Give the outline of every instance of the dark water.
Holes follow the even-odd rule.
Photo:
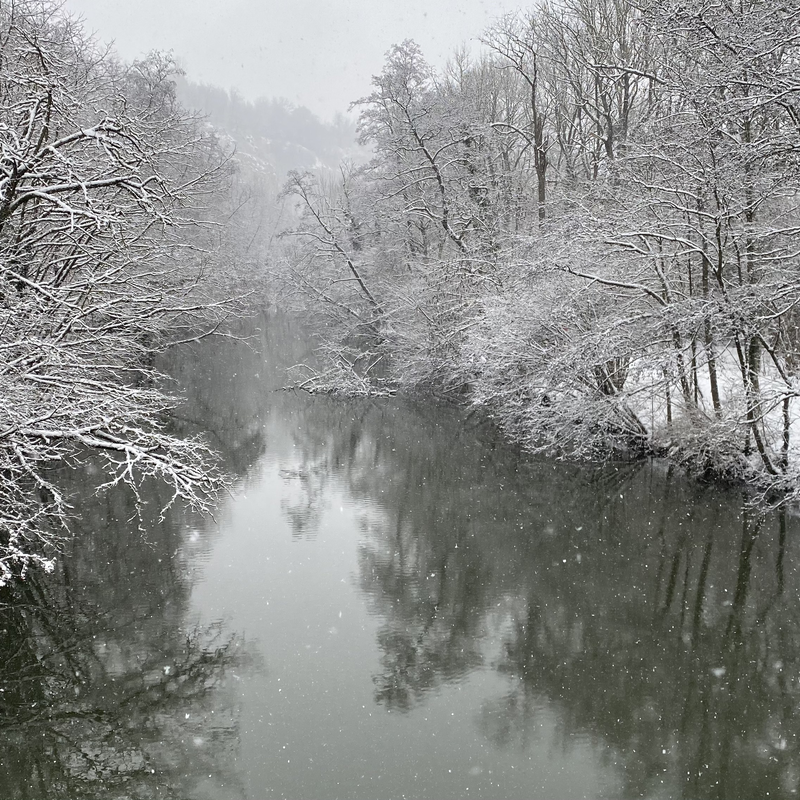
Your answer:
[[[746,514],[736,494],[691,485],[657,465],[596,470],[524,460],[456,412],[392,401],[354,403],[273,390],[284,381],[276,365],[303,359],[306,345],[285,322],[274,321],[247,345],[229,339],[186,350],[169,365],[189,399],[173,422],[183,432],[205,431],[237,481],[212,522],[175,512],[160,524],[158,487],[151,487],[144,534],[133,520],[133,500],[122,491],[94,497],[91,474],[67,476],[81,494],[79,530],[55,576],[36,576],[0,595],[0,798],[517,798],[790,798],[800,787],[800,627],[798,522],[791,516]]]

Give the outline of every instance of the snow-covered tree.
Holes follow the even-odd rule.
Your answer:
[[[203,507],[211,487],[208,453],[199,441],[178,439],[165,431],[163,414],[171,402],[158,387],[151,354],[166,341],[195,336],[220,317],[221,308],[202,293],[202,280],[207,264],[196,229],[207,215],[221,161],[212,138],[175,103],[172,59],[158,54],[127,65],[86,36],[81,25],[48,0],[0,2],[0,404],[0,583],[26,570],[30,563],[45,560],[37,545],[68,528],[71,500],[58,489],[57,467],[99,457],[109,484],[125,482],[135,489],[150,476],[168,481],[174,498]]]
[[[413,41],[393,47],[370,95],[360,102],[362,136],[374,146],[375,158],[350,189],[349,201],[365,208],[361,231],[381,246],[359,254],[364,270],[379,276],[384,350],[391,355],[396,386],[444,390],[470,399],[531,449],[592,456],[620,453],[664,452],[699,471],[752,481],[771,494],[799,491],[800,455],[795,443],[798,354],[800,191],[800,1],[758,0],[733,4],[710,0],[692,4],[639,0],[543,0],[526,12],[501,18],[481,38],[488,51],[476,58],[458,52],[442,72],[431,70]],[[386,270],[399,253],[405,270]]]

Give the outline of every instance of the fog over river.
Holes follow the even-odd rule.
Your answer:
[[[133,500],[124,490],[94,497],[92,469],[70,479],[85,485],[77,536],[52,576],[35,574],[0,594],[3,653],[0,659],[0,796],[4,798],[433,798],[787,798],[796,796],[800,780],[798,696],[800,671],[799,526],[790,514],[758,517],[743,510],[739,494],[690,483],[658,463],[594,468],[526,459],[459,410],[395,400],[350,401],[283,390],[286,366],[309,358],[310,343],[285,318],[263,317],[249,342],[221,338],[184,348],[165,364],[187,397],[172,423],[184,434],[204,432],[236,480],[211,521],[173,510],[159,523],[158,510],[166,499],[154,487],[144,532],[132,520]]]

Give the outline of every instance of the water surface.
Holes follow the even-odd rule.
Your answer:
[[[249,343],[223,340],[187,348],[168,365],[188,398],[173,423],[181,432],[205,431],[236,479],[212,522],[174,513],[162,525],[149,519],[143,543],[124,491],[97,499],[86,491],[80,533],[55,580],[32,579],[4,597],[0,754],[2,797],[369,798],[722,798],[795,797],[800,781],[797,708],[800,672],[798,526],[792,516],[744,513],[738,495],[688,483],[658,464],[595,469],[525,459],[458,411],[391,400],[354,402],[284,391],[281,365],[305,359],[309,345],[290,324],[273,318]]]

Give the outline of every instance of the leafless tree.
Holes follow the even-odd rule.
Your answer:
[[[172,401],[160,390],[152,353],[166,342],[197,335],[218,323],[225,311],[203,289],[208,260],[198,231],[213,202],[221,161],[213,138],[175,103],[172,59],[158,54],[127,65],[87,37],[81,25],[48,0],[0,0],[0,439],[0,583],[47,559],[37,545],[69,527],[70,498],[60,492],[53,468],[99,457],[109,485],[124,482],[135,489],[152,476],[169,482],[173,499],[205,508],[213,486],[208,451],[199,440],[181,440],[166,432],[164,413]]]

